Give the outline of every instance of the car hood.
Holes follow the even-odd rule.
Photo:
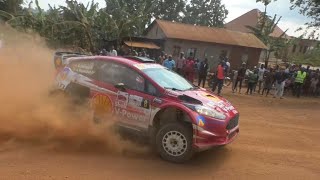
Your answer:
[[[236,109],[234,107],[229,101],[222,97],[217,96],[208,91],[204,89],[196,89],[198,90],[180,91],[167,90],[167,95],[176,97],[177,98],[184,103],[207,106],[206,107],[215,109],[221,112],[229,114],[229,113],[236,114],[238,113]]]

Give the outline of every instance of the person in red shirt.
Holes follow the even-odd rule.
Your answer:
[[[194,73],[195,75],[194,68],[194,59],[190,56],[186,61],[184,68],[184,70],[185,78],[192,83],[194,82]]]
[[[212,92],[214,92],[216,88],[217,85],[218,87],[218,93],[219,97],[221,95],[221,91],[222,89],[225,76],[224,73],[224,68],[222,64],[222,62],[220,62],[217,68],[216,76],[216,80],[215,84],[212,89]]]

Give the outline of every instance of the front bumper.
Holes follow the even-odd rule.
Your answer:
[[[193,124],[193,146],[195,150],[200,151],[206,150],[216,146],[220,146],[228,144],[234,141],[238,135],[239,133],[239,124],[235,125],[232,129],[228,130],[227,126],[230,121],[228,121],[227,124],[223,123],[215,123],[208,127],[201,127],[195,124]]]

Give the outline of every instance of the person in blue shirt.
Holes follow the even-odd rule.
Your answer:
[[[164,66],[169,69],[171,70],[175,70],[176,66],[175,61],[173,60],[171,55],[169,55],[168,58],[169,59],[167,59],[163,62],[163,66]]]

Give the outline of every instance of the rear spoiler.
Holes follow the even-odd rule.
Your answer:
[[[54,55],[54,65],[56,69],[63,67],[66,65],[66,59],[74,57],[77,57],[88,56],[90,55],[80,53],[72,52],[55,52]]]

